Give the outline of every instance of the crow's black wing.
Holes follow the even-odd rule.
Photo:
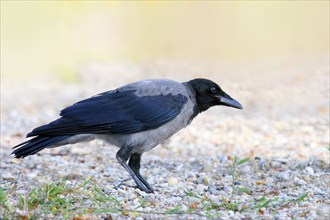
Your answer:
[[[187,97],[179,94],[175,95],[170,94],[166,95],[146,96],[137,96],[134,90],[128,91],[121,91],[115,90],[99,94],[99,95],[83,100],[61,111],[60,115],[62,117],[46,125],[36,128],[26,136],[30,137],[38,135],[51,136],[81,134],[102,134],[106,133],[119,134],[126,134],[138,132],[156,128],[174,119],[181,111],[184,105],[187,101]]]

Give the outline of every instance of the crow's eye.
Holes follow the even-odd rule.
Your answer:
[[[211,87],[210,90],[212,94],[213,92],[213,94],[217,93],[217,89],[215,87]]]

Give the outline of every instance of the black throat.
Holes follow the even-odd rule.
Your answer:
[[[194,106],[193,113],[190,118],[190,121],[194,119],[198,114],[204,111],[205,111],[211,107],[212,106],[200,100],[203,100],[199,98],[199,93],[198,95],[195,89],[194,89],[192,85],[187,82],[188,83],[184,83],[189,90],[188,94],[189,94],[190,99],[192,100],[195,105]]]

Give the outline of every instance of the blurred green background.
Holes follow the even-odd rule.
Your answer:
[[[147,60],[168,59],[184,59],[216,61],[221,60],[231,61],[244,60],[253,60],[283,56],[287,56],[329,53],[329,1],[211,1],[207,2],[185,1],[147,1],[143,2],[99,1],[1,1],[1,76],[21,76],[35,74],[53,73],[65,75],[71,75],[79,65],[92,62],[122,61],[139,62]]]

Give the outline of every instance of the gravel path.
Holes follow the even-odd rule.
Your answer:
[[[117,208],[121,211],[104,214],[85,213],[77,219],[124,219],[128,218],[143,219],[206,219],[210,218],[223,219],[330,219],[330,185],[329,104],[329,56],[317,56],[312,58],[287,58],[276,61],[251,64],[199,64],[181,61],[162,61],[150,63],[119,63],[93,64],[82,67],[77,72],[77,83],[63,83],[56,77],[40,77],[25,80],[11,79],[1,79],[1,180],[0,185],[8,195],[8,202],[16,209],[9,213],[24,216],[30,216],[35,213],[17,207],[20,195],[26,195],[35,187],[42,187],[49,182],[60,182],[63,178],[67,179],[66,185],[73,187],[90,178],[106,195],[110,195],[118,200]],[[192,124],[161,145],[145,154],[142,159],[142,172],[157,191],[152,195],[128,186],[135,186],[132,180],[121,182],[129,177],[115,159],[116,148],[99,141],[46,150],[22,160],[15,159],[10,156],[12,146],[24,140],[24,135],[36,126],[54,119],[62,108],[76,101],[129,82],[147,78],[169,78],[183,81],[197,77],[206,77],[220,83],[222,88],[243,104],[244,111],[222,108],[215,108],[197,117]],[[42,218],[63,218],[62,214],[42,214]],[[9,217],[5,205],[1,204],[0,216]]]

